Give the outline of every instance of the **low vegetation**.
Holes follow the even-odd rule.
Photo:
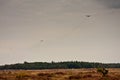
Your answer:
[[[106,69],[100,68],[96,70],[95,68],[91,68],[87,69],[85,68],[81,68],[83,69],[55,69],[39,70],[3,70],[5,71],[1,70],[0,73],[0,80],[120,80],[120,68],[119,68],[115,69],[117,68],[111,69],[113,68]],[[100,74],[104,75],[103,72],[105,71],[103,70],[108,70],[109,72],[109,74],[105,74],[106,75],[104,76],[100,76],[102,75]],[[10,72],[12,73],[9,73]]]

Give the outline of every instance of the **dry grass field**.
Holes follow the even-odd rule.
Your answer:
[[[0,80],[120,80],[120,68],[116,69],[117,68],[113,69],[109,69],[108,68],[109,72],[105,77],[101,77],[103,76],[99,73],[98,73],[96,69],[57,69],[41,70],[1,70],[0,73]]]

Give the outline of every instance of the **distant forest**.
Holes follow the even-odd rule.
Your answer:
[[[55,62],[51,61],[53,62],[29,62],[19,63],[15,64],[5,65],[0,66],[0,70],[13,69],[24,69],[25,70],[30,69],[28,70],[37,69],[71,69],[86,68],[96,68],[100,67],[109,68],[120,68],[120,63],[111,63],[107,64],[106,62],[106,64],[102,63],[86,62],[73,61],[59,62]]]

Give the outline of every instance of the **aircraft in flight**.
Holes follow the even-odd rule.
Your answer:
[[[91,15],[86,15],[86,17],[91,17]]]

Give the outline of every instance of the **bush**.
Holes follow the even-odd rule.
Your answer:
[[[97,72],[101,73],[103,77],[107,75],[108,74],[108,70],[107,70],[104,68],[99,68],[98,67]]]

